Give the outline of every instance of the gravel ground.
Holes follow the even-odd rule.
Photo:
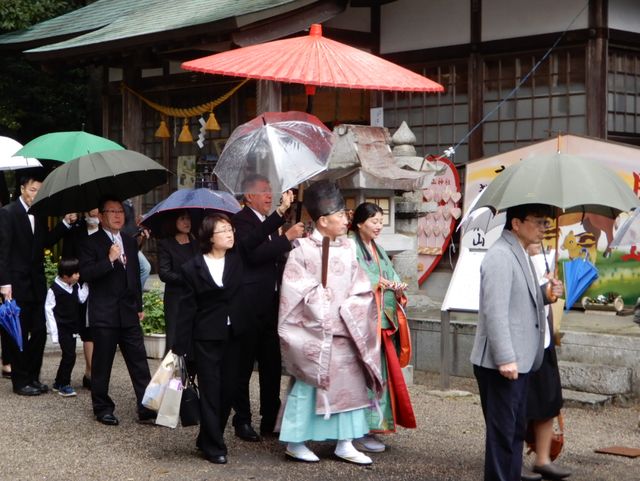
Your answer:
[[[332,480],[425,480],[478,481],[482,479],[484,428],[474,380],[452,377],[452,388],[459,391],[438,392],[438,375],[431,373],[416,373],[416,383],[410,389],[419,427],[415,430],[401,430],[396,434],[385,438],[389,447],[387,452],[373,455],[374,466],[363,468],[332,459],[333,444],[329,443],[312,443],[312,447],[322,460],[319,464],[309,465],[287,461],[277,440],[249,443],[240,441],[228,430],[229,462],[226,466],[212,465],[199,456],[194,445],[197,431],[196,427],[171,429],[136,424],[133,392],[121,356],[117,355],[113,373],[111,394],[116,403],[116,414],[122,423],[117,427],[102,426],[92,416],[89,392],[80,388],[82,356],[80,352],[73,378],[79,394],[74,398],[63,398],[52,392],[32,399],[13,395],[9,381],[0,380],[0,481],[63,480],[127,481],[166,480]],[[596,411],[574,408],[565,408],[566,440],[561,462],[575,471],[572,480],[607,481],[640,481],[640,460],[593,453],[595,448],[616,445],[640,448],[639,404],[611,406]],[[59,357],[57,352],[48,350],[45,356],[42,380],[51,385]],[[150,360],[151,370],[155,369],[158,361]],[[256,387],[254,375],[252,389],[255,400]]]

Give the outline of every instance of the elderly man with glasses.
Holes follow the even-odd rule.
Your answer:
[[[136,396],[139,422],[148,422],[155,418],[155,413],[142,406],[141,402],[146,387],[150,381],[150,375],[140,322],[144,318],[136,240],[120,231],[126,221],[122,201],[114,197],[105,197],[99,203],[100,230],[90,237],[82,244],[80,252],[80,272],[84,281],[88,282],[91,295],[88,307],[89,324],[93,334],[94,346],[91,374],[93,413],[101,424],[114,426],[120,424],[114,413],[115,405],[108,393],[111,372],[117,345],[119,346],[127,366]]]
[[[522,454],[526,423],[526,404],[529,373],[538,370],[543,359],[545,329],[547,324],[544,306],[563,294],[563,284],[555,278],[540,287],[534,268],[526,251],[530,245],[540,243],[544,236],[547,217],[551,215],[550,206],[538,204],[527,204],[508,209],[505,228],[500,238],[489,248],[481,265],[479,312],[475,339],[470,358],[478,384],[486,429],[484,481],[512,481],[541,479],[540,475],[522,471]]]

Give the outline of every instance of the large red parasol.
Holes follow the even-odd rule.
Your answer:
[[[445,89],[439,84],[423,76],[374,55],[327,38],[322,36],[321,24],[312,24],[309,36],[279,40],[232,50],[182,63],[183,69],[207,73],[302,84],[307,85],[307,94],[313,94],[313,86],[325,86],[372,90],[408,91],[417,92],[441,92]]]

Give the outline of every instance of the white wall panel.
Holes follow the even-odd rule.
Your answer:
[[[398,1],[383,5],[381,9],[381,53],[388,53],[423,49],[455,45],[466,44],[470,42],[470,0],[398,0]]]
[[[482,0],[482,41],[488,41],[535,35],[547,33],[564,31],[571,21],[586,4],[586,0]],[[588,27],[588,6],[576,20],[570,30],[582,29]]]
[[[609,0],[609,28],[638,33],[640,33],[640,0]]]
[[[344,12],[323,23],[323,25],[333,28],[359,31],[364,32],[370,32],[370,8],[356,8],[348,7]]]

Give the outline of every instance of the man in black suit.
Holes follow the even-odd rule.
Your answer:
[[[300,222],[292,226],[283,234],[279,234],[279,227],[284,224],[284,215],[293,200],[293,194],[290,190],[282,194],[282,204],[272,213],[272,191],[268,179],[259,175],[246,177],[243,189],[245,207],[233,217],[232,221],[235,228],[239,249],[245,263],[243,283],[252,305],[251,329],[241,342],[243,356],[241,364],[238,369],[238,387],[233,406],[235,413],[233,420],[236,435],[245,441],[256,441],[260,439],[251,424],[251,412],[249,392],[249,384],[255,361],[258,362],[260,389],[260,409],[261,419],[260,430],[262,435],[272,435],[280,405],[280,392],[281,362],[279,340],[277,332],[278,294],[284,255],[292,249],[291,241],[302,236],[304,232],[304,225]],[[248,246],[250,240],[263,221],[274,216],[278,218],[277,227],[257,248]]]
[[[94,345],[91,378],[91,388],[93,411],[98,421],[106,425],[118,425],[119,421],[114,415],[115,404],[108,394],[109,383],[116,347],[119,346],[127,366],[136,396],[138,416],[141,422],[147,422],[155,417],[155,413],[142,406],[141,402],[146,387],[150,381],[150,375],[140,322],[144,318],[136,240],[120,232],[125,220],[122,202],[114,197],[106,197],[99,204],[100,230],[87,238],[80,248],[80,273],[83,280],[89,283],[90,295],[88,310],[90,326],[92,330]]]
[[[20,179],[20,198],[3,208],[0,218],[0,228],[3,232],[0,248],[0,292],[5,300],[15,299],[17,304],[21,309],[20,315],[23,343],[23,352],[19,351],[14,341],[6,342],[4,346],[10,350],[9,355],[12,365],[12,382],[14,392],[19,395],[34,396],[48,391],[48,387],[39,380],[46,340],[46,329],[44,311],[44,305],[47,289],[44,271],[44,249],[53,245],[67,233],[71,224],[75,221],[75,214],[68,214],[53,230],[49,231],[46,217],[36,217],[27,213],[41,185],[41,179],[32,173]]]

